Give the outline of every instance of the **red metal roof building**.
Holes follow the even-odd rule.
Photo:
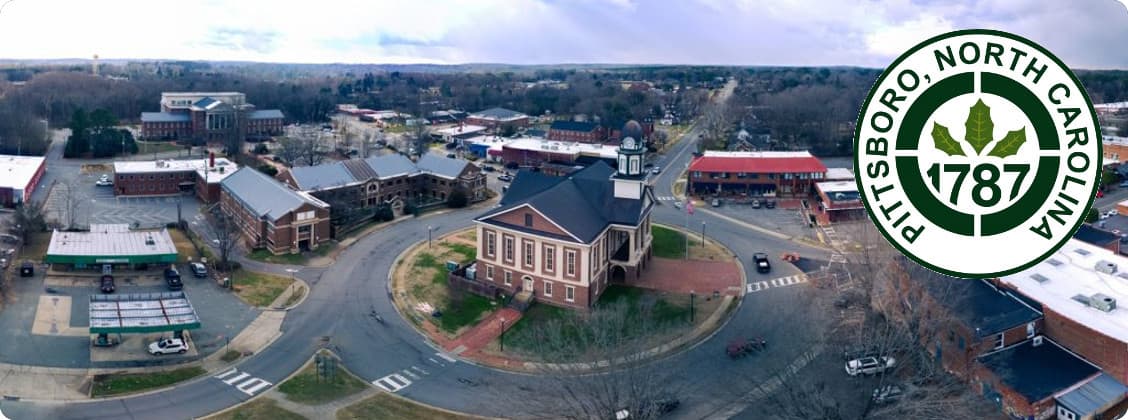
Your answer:
[[[813,191],[813,184],[826,178],[827,169],[819,159],[806,152],[730,152],[706,151],[703,156],[697,157],[692,161],[688,170],[690,194],[699,196],[710,195],[735,195],[797,197],[806,197]]]

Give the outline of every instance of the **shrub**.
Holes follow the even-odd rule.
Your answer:
[[[274,166],[267,164],[262,164],[257,166],[257,170],[272,177],[276,176],[278,174],[278,170]]]

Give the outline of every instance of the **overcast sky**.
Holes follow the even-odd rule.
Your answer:
[[[883,67],[908,47],[932,35],[960,28],[990,28],[1014,32],[1044,45],[1074,68],[1128,68],[1128,0],[895,0],[885,1],[839,0],[813,1],[764,0],[287,0],[0,0],[0,58],[121,58],[232,60],[323,63],[502,63],[525,64],[582,63],[778,65],[846,65]]]

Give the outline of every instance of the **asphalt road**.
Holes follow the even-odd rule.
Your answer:
[[[318,349],[327,346],[339,354],[350,371],[370,382],[394,375],[400,395],[444,408],[490,416],[517,416],[512,396],[536,390],[542,380],[535,377],[492,370],[450,359],[429,346],[412,327],[396,314],[388,293],[388,271],[397,255],[412,244],[426,239],[428,224],[440,235],[468,226],[480,210],[466,210],[397,223],[359,241],[340,255],[336,263],[325,269],[304,268],[296,274],[313,286],[308,300],[287,315],[281,338],[264,350],[234,367],[247,376],[235,382],[229,379],[242,376],[237,372],[220,378],[204,377],[164,391],[134,397],[63,404],[50,402],[3,401],[4,414],[14,419],[34,418],[157,419],[200,417],[245,401],[266,390],[252,385],[239,388],[249,378],[276,384],[296,370]],[[704,418],[737,401],[757,384],[800,355],[820,331],[795,303],[801,301],[804,287],[781,287],[748,294],[732,319],[723,329],[702,344],[659,361],[664,368],[676,368],[686,373],[679,376],[689,390],[674,417]],[[829,259],[828,251],[748,231],[744,227],[699,211],[691,217],[691,227],[705,221],[712,232],[708,235],[732,248],[746,268],[752,266],[752,253],[767,251],[773,260],[783,251],[797,251],[810,258]],[[698,132],[696,128],[659,163],[665,170],[657,177],[656,194],[671,195],[669,187],[689,159]],[[723,355],[724,343],[737,336],[763,336],[771,345],[753,361],[732,361]],[[686,220],[683,211],[665,203],[654,210],[655,221],[679,226]],[[749,283],[797,274],[799,270],[775,260],[770,275],[748,271]],[[374,310],[386,321],[378,324],[368,315]]]

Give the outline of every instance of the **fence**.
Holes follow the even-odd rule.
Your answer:
[[[464,277],[466,269],[474,264],[470,263],[465,265],[459,266],[459,268],[448,273],[448,283],[451,287],[469,292],[490,299],[496,299],[503,290],[492,284]]]

